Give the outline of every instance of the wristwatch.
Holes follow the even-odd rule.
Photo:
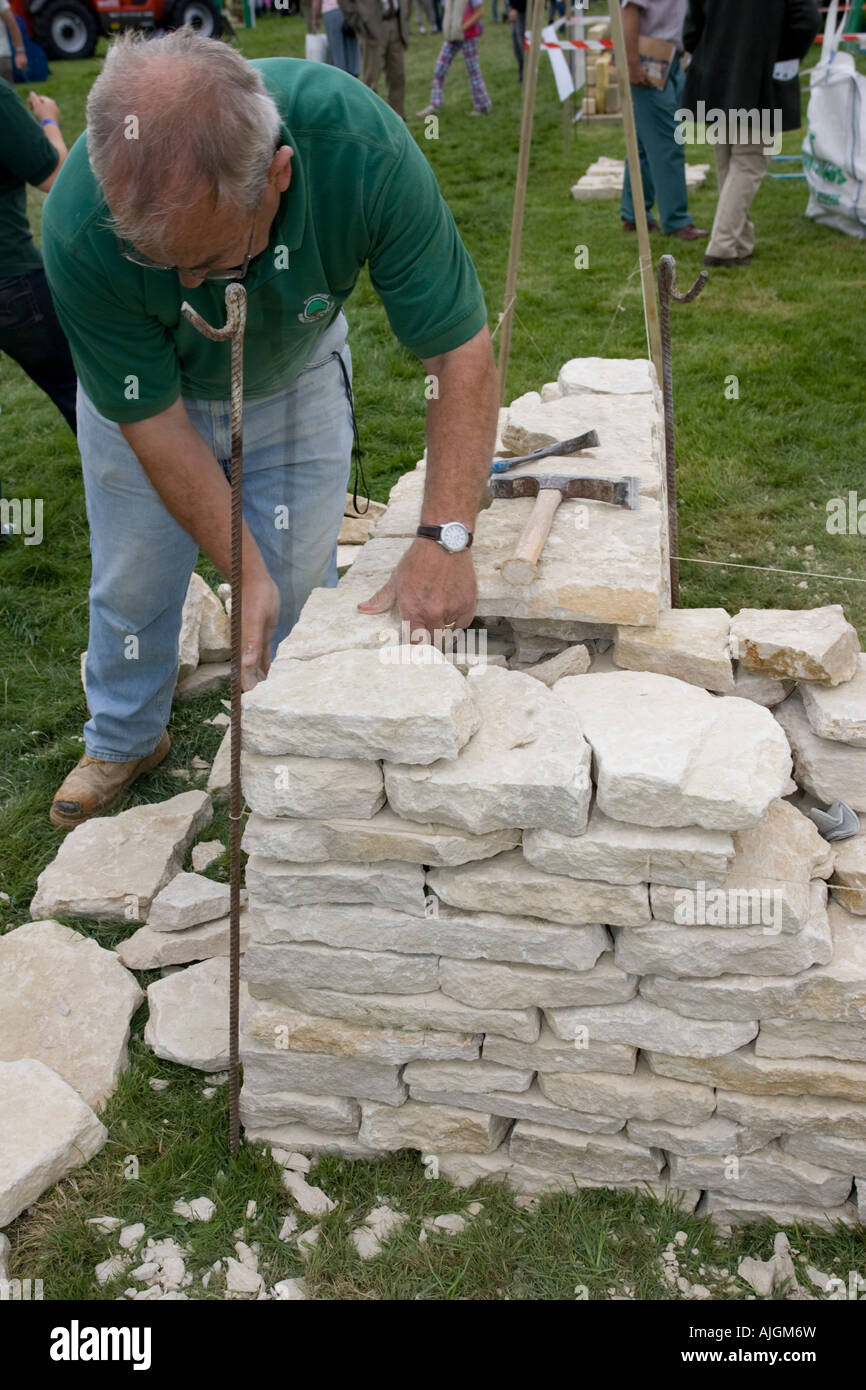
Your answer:
[[[417,536],[434,540],[449,553],[456,553],[468,548],[472,544],[473,534],[462,523],[453,521],[439,526],[419,525],[416,532]]]

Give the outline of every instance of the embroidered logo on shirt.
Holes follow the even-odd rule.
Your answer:
[[[320,318],[329,311],[332,306],[332,302],[328,294],[318,293],[308,297],[305,302],[303,311],[298,314],[298,319],[303,322],[310,322]]]

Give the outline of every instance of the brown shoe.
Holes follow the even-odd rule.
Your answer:
[[[710,231],[698,228],[693,224],[689,224],[675,230],[668,234],[684,241],[694,241],[708,237]]]
[[[661,231],[661,227],[659,223],[656,219],[649,217],[647,221],[648,230],[652,232],[657,231]],[[631,233],[636,231],[636,222],[622,219],[623,230],[627,232]]]
[[[49,815],[50,822],[60,828],[71,829],[92,817],[102,815],[117,803],[137,778],[155,767],[165,759],[171,747],[168,733],[164,732],[156,749],[144,758],[127,762],[102,761],[83,756],[61,785],[55,797]]]

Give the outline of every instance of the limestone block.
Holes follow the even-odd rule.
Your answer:
[[[866,936],[858,922],[837,904],[831,903],[827,913],[834,942],[833,957],[827,965],[811,967],[797,976],[773,976],[729,975],[707,980],[694,979],[673,981],[652,975],[641,980],[640,993],[643,998],[692,1018],[735,1020],[760,1019],[766,1017],[853,1023],[866,1019]],[[665,1051],[678,1052],[677,1048],[660,1048]]]
[[[54,860],[38,876],[36,893],[29,907],[33,920],[55,917],[76,917],[143,924],[156,894],[180,869],[185,851],[212,818],[211,798],[203,791],[188,791],[163,802],[140,805],[111,816],[94,818],[73,829],[64,840]]]
[[[584,674],[589,670],[591,659],[589,649],[583,643],[567,648],[550,658],[523,666],[519,665],[517,669],[540,681],[549,688],[553,687],[558,680],[568,675]]]
[[[697,1211],[697,1215],[707,1215],[723,1232],[737,1226],[770,1220],[781,1226],[793,1226],[835,1231],[838,1225],[852,1226],[857,1224],[857,1209],[851,1201],[830,1209],[799,1203],[781,1204],[777,1202],[747,1201],[733,1193],[705,1192]]]
[[[426,469],[420,466],[403,473],[392,488],[385,513],[377,519],[373,531],[373,537],[414,537],[420,518],[426,474]]]
[[[312,1155],[333,1154],[348,1160],[374,1160],[382,1157],[381,1152],[362,1142],[357,1138],[314,1129],[307,1125],[297,1123],[285,1124],[274,1123],[246,1128],[245,1138],[248,1143],[262,1143],[293,1152]]]
[[[571,359],[564,364],[558,375],[558,385],[565,396],[581,395],[610,394],[617,397],[658,392],[656,378],[651,363],[646,359],[637,359],[588,357]],[[588,409],[593,407],[594,401],[587,402]]]
[[[116,955],[129,970],[148,970],[200,961],[230,954],[230,917],[226,915],[213,921],[179,931],[155,931],[149,926],[142,927],[115,947]],[[246,951],[251,933],[251,922],[248,910],[242,907],[240,915],[240,950]]]
[[[410,1100],[397,1108],[362,1102],[361,1140],[376,1148],[394,1151],[405,1148],[413,1148],[436,1154],[450,1151],[474,1153],[490,1153],[498,1147],[508,1130],[508,1122],[502,1118],[462,1109],[427,1105]]]
[[[378,652],[361,650],[337,653],[283,667],[244,695],[244,746],[263,754],[379,759],[426,764],[441,758],[454,758],[479,726],[480,719],[463,678],[433,646],[388,648]]]
[[[648,927],[618,930],[614,957],[618,966],[636,975],[655,975],[675,979],[686,977],[713,977],[729,974],[765,975],[769,976],[794,975],[816,964],[825,965],[832,959],[832,937],[821,893],[826,894],[825,884],[815,882],[816,912],[797,934],[778,932],[773,925],[740,928],[684,927],[663,923]]]
[[[357,586],[344,581],[333,588],[316,588],[310,594],[293,629],[278,647],[276,660],[282,666],[287,659],[295,659],[307,661],[349,650],[380,650],[391,643],[400,626],[399,612],[396,607],[389,612],[370,614],[358,611],[358,603],[376,591],[371,587],[369,595],[359,594]]]
[[[841,604],[821,608],[798,610],[765,610],[743,609],[733,618],[731,626],[732,654],[749,669],[777,677],[816,682],[832,686],[852,680],[859,668],[860,643],[855,629],[846,619]]]
[[[246,879],[251,905],[287,908],[323,903],[372,904],[421,917],[425,916],[424,874],[420,866],[396,861],[367,865],[338,862],[297,865],[254,855],[247,860]]]
[[[285,1050],[325,1054],[339,1058],[365,1058],[399,1065],[410,1061],[473,1061],[480,1055],[480,1036],[474,1032],[379,1030],[337,1019],[298,1012],[272,1002],[249,999],[241,1015],[241,1027],[244,1040]]]
[[[734,692],[734,677],[729,648],[730,615],[722,608],[672,609],[660,613],[657,626],[650,628],[617,627],[613,653],[614,663],[620,668],[638,671],[657,672],[709,690],[725,693]]]
[[[228,690],[231,673],[230,661],[203,663],[177,683],[173,699],[181,702],[202,697],[219,691]]]
[[[199,658],[202,663],[217,663],[228,662],[230,658],[230,621],[225,608],[217,595],[202,578],[194,573],[193,579],[201,580],[202,611],[199,633]]]
[[[621,886],[548,874],[528,864],[520,851],[515,850],[486,861],[450,868],[430,870],[427,876],[428,885],[440,898],[453,907],[539,917],[546,920],[572,925],[603,923],[614,925],[641,925],[650,921],[647,889],[645,884]]]
[[[181,624],[178,641],[178,680],[182,681],[194,671],[199,663],[199,638],[202,619],[203,603],[202,589],[207,587],[205,581],[194,572],[190,579],[182,610]]]
[[[787,736],[794,759],[794,775],[797,783],[825,805],[838,799],[844,801],[855,810],[866,811],[866,750],[817,736],[812,729],[804,709],[802,691],[798,690],[776,709],[775,716]]]
[[[753,1095],[824,1096],[866,1102],[866,1064],[834,1060],[828,1058],[772,1059],[758,1055],[753,1043],[725,1056],[708,1059],[676,1057],[653,1052],[647,1053],[647,1059],[653,1071],[661,1075],[692,1082],[698,1082],[740,1093]]]
[[[338,759],[294,757],[269,758],[243,749],[241,763],[243,794],[251,809],[260,815],[268,817],[318,818],[332,816],[372,817],[385,803],[384,785],[381,766],[375,761],[345,758]]]
[[[429,1029],[442,1032],[475,1034],[490,1031],[517,1041],[534,1042],[538,1037],[540,1023],[537,1009],[512,1010],[502,1009],[479,1010],[459,1003],[440,992],[414,995],[380,994],[355,995],[336,991],[285,985],[274,998],[292,1009],[333,1019],[340,1019],[369,1028],[388,1031],[394,1029],[413,1031]],[[252,997],[258,997],[258,986],[251,986]]]
[[[87,1106],[98,1110],[115,1090],[120,1072],[126,1069],[130,1020],[144,997],[133,976],[120,964],[113,952],[104,949],[93,940],[52,920],[24,924],[0,937],[0,1063],[11,1063],[25,1057],[43,1063],[79,1094]]]
[[[585,833],[575,836],[548,830],[532,830],[525,833],[523,839],[523,856],[535,867],[550,873],[622,884],[650,883],[689,886],[700,880],[711,886],[723,883],[735,843],[727,832],[691,826],[677,828],[637,826],[609,818],[594,804]]]
[[[611,1072],[623,1075],[634,1073],[637,1057],[637,1049],[623,1044],[604,1043],[591,1038],[585,1038],[586,1046],[579,1047],[573,1042],[561,1041],[545,1023],[536,1042],[530,1045],[519,1043],[491,1034],[485,1036],[482,1048],[483,1059],[509,1066],[528,1066],[539,1072]]]
[[[831,1170],[810,1164],[786,1154],[774,1142],[764,1150],[740,1156],[738,1161],[736,1178],[731,1176],[732,1168],[723,1155],[679,1155],[671,1153],[669,1157],[670,1181],[679,1186],[695,1186],[718,1193],[729,1193],[738,1201],[770,1202],[774,1204],[790,1202],[829,1207],[840,1205],[846,1201],[850,1193],[851,1179]]]
[[[509,626],[518,640],[524,637],[528,639],[545,637],[553,639],[560,644],[560,649],[570,644],[590,640],[612,642],[615,632],[615,626],[610,624],[571,620],[560,620],[540,618],[523,619],[515,617],[509,620]]]
[[[569,1174],[607,1184],[612,1182],[639,1183],[656,1180],[664,1165],[663,1156],[658,1151],[634,1144],[621,1134],[587,1136],[552,1126],[520,1120],[515,1126],[509,1144],[510,1156],[515,1163]]]
[[[592,748],[599,808],[612,819],[657,826],[700,825],[708,829],[739,830],[756,824],[773,801],[789,789],[790,753],[771,713],[758,705],[731,697],[721,700],[701,689],[656,673],[624,671],[613,674],[570,677],[558,682],[555,691],[571,705]]]
[[[775,707],[788,697],[794,688],[794,682],[751,671],[740,662],[734,662],[734,685],[733,694],[738,697],[748,699],[767,708]]]
[[[831,888],[831,893],[838,903],[849,912],[859,916],[866,914],[866,830],[834,846],[836,851],[835,855],[834,884]]]
[[[225,801],[229,799],[230,791],[231,765],[231,729],[227,727],[212,765],[206,785],[207,791],[214,801]]]
[[[240,1119],[245,1129],[255,1129],[273,1124],[303,1124],[315,1129],[357,1137],[360,1120],[360,1109],[355,1101],[343,1096],[305,1094],[289,1090],[259,1094],[245,1081],[240,1097]]]
[[[453,1088],[475,1093],[485,1093],[494,1091],[517,1092],[527,1092],[532,1082],[534,1073],[532,1069],[502,1065],[488,1060],[441,1062],[420,1060],[409,1063],[404,1070],[403,1079],[407,1085],[442,1090]]]
[[[519,1093],[503,1091],[477,1092],[457,1091],[450,1087],[439,1090],[417,1085],[410,1086],[410,1099],[423,1103],[464,1108],[509,1119],[528,1120],[586,1133],[614,1134],[623,1129],[624,1119],[590,1113],[583,1114],[557,1106],[547,1099],[537,1085],[533,1084],[527,1091]]]
[[[611,952],[606,952],[589,970],[577,972],[501,962],[440,959],[439,967],[439,986],[445,994],[478,1008],[521,1008],[533,1005],[550,1008],[581,1004],[610,1004],[632,999],[636,992],[638,980],[636,975],[629,975],[614,964]]]
[[[147,926],[155,931],[172,932],[210,922],[226,915],[229,911],[229,885],[208,878],[200,874],[183,872],[176,875],[155,897],[148,913]]]
[[[715,1109],[715,1098],[712,1086],[660,1079],[640,1060],[632,1076],[602,1073],[548,1073],[539,1076],[539,1086],[545,1096],[557,1105],[584,1113],[599,1113],[627,1120],[633,1119],[662,1120],[675,1124],[688,1125],[700,1124],[709,1119]]]
[[[296,940],[316,941],[333,947],[378,951],[395,951],[405,954],[433,954],[458,958],[509,961],[571,971],[588,971],[612,943],[606,928],[595,924],[576,929],[531,918],[481,912],[468,914],[430,899],[432,913],[423,919],[387,909],[331,904],[285,909],[259,908],[256,913],[256,939],[268,944]]]
[[[856,673],[852,679],[838,686],[824,686],[813,683],[804,683],[800,688],[803,706],[813,732],[819,737],[842,742],[860,748],[866,748],[866,654],[859,653]]]
[[[585,828],[591,793],[589,748],[569,708],[551,691],[524,673],[492,667],[470,671],[466,684],[479,713],[479,729],[454,760],[442,760],[427,766],[387,763],[384,770],[387,799],[398,814],[414,821],[428,820],[458,826],[475,835],[518,826],[544,826],[578,834]]]
[[[244,975],[259,997],[279,996],[283,988],[295,986],[316,989],[332,989],[363,994],[371,993],[422,994],[437,989],[439,976],[438,957],[431,955],[402,955],[395,952],[376,952],[334,948],[316,943],[301,942],[264,945],[257,942],[249,946],[244,958]]]
[[[836,1136],[817,1133],[793,1133],[783,1135],[779,1142],[782,1151],[805,1161],[851,1174],[862,1172],[866,1167],[866,1152],[862,1140],[843,1139]]]
[[[493,856],[513,848],[520,843],[520,829],[498,829],[482,834],[474,834],[442,824],[420,823],[405,820],[387,806],[370,818],[270,819],[254,814],[248,819],[242,846],[247,853],[300,863],[318,863],[335,860],[363,864],[397,860],[439,866],[456,865]]]
[[[5,1227],[47,1190],[81,1164],[90,1160],[106,1143],[108,1132],[79,1094],[49,1066],[34,1058],[0,1062],[0,1227]]]
[[[479,1180],[502,1181],[513,1165],[507,1150],[507,1144],[489,1154],[457,1153],[444,1153],[437,1156],[440,1176],[456,1187],[467,1187]]]
[[[834,1138],[855,1140],[862,1143],[866,1140],[866,1103],[825,1096],[752,1095],[719,1089],[716,1093],[717,1112],[742,1124],[775,1127],[778,1133],[832,1134]]]
[[[708,1154],[726,1156],[747,1154],[764,1148],[777,1135],[771,1130],[741,1126],[715,1114],[698,1124],[688,1125],[661,1120],[630,1119],[626,1127],[627,1135],[633,1142],[684,1156]]]
[[[209,1072],[226,1068],[229,1058],[229,963],[227,957],[206,960],[155,981],[147,989],[149,1015],[143,1038],[158,1057]]]
[[[643,1049],[652,1049],[684,1057],[717,1057],[736,1050],[752,1039],[759,1029],[756,1021],[706,1021],[690,1018],[648,1001],[641,984],[641,995],[624,1003],[598,1007],[544,1010],[553,1032],[562,1039],[579,1038],[578,1029],[586,1029],[589,1037],[605,1042],[625,1043]],[[677,988],[680,982],[667,982]]]
[[[278,1046],[279,1039],[271,1046],[255,1043],[246,1038],[243,1051],[244,1087],[259,1097],[268,1097],[291,1091],[312,1094],[371,1099],[389,1105],[402,1105],[408,1094],[407,1088],[400,1080],[400,1066],[362,1057],[341,1057],[283,1049]],[[307,1123],[313,1128],[336,1133],[357,1133],[359,1120],[356,1115],[352,1130],[337,1128],[300,1115],[279,1117],[275,1112],[268,1117],[267,1123]],[[260,1110],[250,1124],[256,1128],[266,1120]]]
[[[861,1022],[850,1023],[792,1018],[763,1017],[761,1021],[760,1030],[754,1045],[756,1056],[770,1058],[832,1058],[844,1061],[866,1062],[866,1030]]]

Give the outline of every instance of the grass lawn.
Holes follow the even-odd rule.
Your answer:
[[[679,1298],[681,1293],[662,1279],[661,1252],[679,1229],[687,1232],[680,1271],[721,1298],[745,1298],[749,1289],[731,1278],[739,1253],[770,1254],[770,1224],[719,1241],[711,1226],[640,1195],[596,1192],[550,1197],[528,1210],[495,1186],[458,1194],[440,1180],[427,1181],[418,1155],[403,1154],[369,1166],[324,1158],[315,1177],[337,1203],[308,1262],[276,1236],[291,1205],[272,1160],[246,1148],[231,1162],[225,1153],[227,1087],[207,1100],[202,1076],[156,1059],[141,1041],[144,1011],[134,1020],[131,1064],[104,1116],[111,1137],[99,1157],[48,1193],[10,1228],[13,1276],[44,1279],[45,1298],[113,1298],[129,1283],[128,1276],[97,1289],[92,1268],[117,1248],[85,1222],[104,1213],[145,1222],[149,1236],[173,1235],[191,1247],[192,1297],[221,1297],[220,1287],[204,1290],[198,1277],[211,1261],[232,1253],[233,1231],[259,1242],[268,1281],[305,1272],[311,1295],[323,1299],[570,1299],[582,1288],[591,1297]],[[826,503],[861,486],[864,449],[864,244],[806,221],[804,182],[766,180],[755,203],[758,249],[749,270],[715,273],[698,302],[672,311],[679,470],[681,555],[734,565],[681,564],[683,605],[797,607],[840,601],[863,634],[866,630],[861,537],[826,532]],[[26,922],[37,875],[55,854],[62,837],[46,820],[52,792],[80,753],[84,705],[78,659],[87,642],[88,537],[77,449],[59,414],[7,358],[0,360],[2,494],[44,499],[44,543],[30,548],[14,537],[0,543],[0,890],[0,930]],[[620,126],[577,124],[566,142],[549,66],[543,57],[509,380],[510,399],[551,379],[569,356],[644,356],[646,350],[635,241],[621,231],[616,202],[576,203],[569,189],[593,158],[625,153]],[[437,141],[423,139],[423,121],[412,122],[480,272],[493,325],[503,300],[521,99],[508,27],[487,22],[481,61],[495,109],[487,119],[472,120],[465,72],[456,64],[449,77]],[[384,500],[392,483],[422,453],[424,421],[424,369],[392,337],[383,309],[364,275],[348,308],[359,420],[370,493]],[[169,762],[142,782],[128,802],[162,800],[189,785],[171,774],[215,753],[222,732],[203,723],[221,707],[213,697],[175,709]],[[83,130],[86,94],[101,65],[97,59],[55,65],[44,90],[57,99],[68,144]],[[811,1263],[832,1273],[864,1272],[863,1235],[797,1232],[793,1242]],[[378,1260],[362,1264],[347,1233],[381,1199],[412,1217]],[[271,17],[238,38],[245,55],[303,55],[302,20]],[[409,114],[426,104],[439,37],[415,36],[407,58]],[[417,1241],[421,1219],[461,1208],[476,1197],[485,1207],[463,1235]],[[203,1194],[217,1201],[211,1224],[191,1227],[172,1214],[173,1202]],[[655,237],[655,254],[674,248],[681,287],[691,284],[704,249]],[[696,223],[709,227],[716,199],[713,178],[690,202]],[[110,947],[130,929],[72,922]],[[832,574],[833,580],[737,567],[733,564]],[[210,831],[227,841],[227,817],[219,809]],[[578,244],[589,250],[589,269],[573,268]],[[738,377],[739,399],[726,399],[725,382]],[[126,1179],[128,1155],[138,1158],[138,1178]],[[800,136],[785,138],[785,153],[797,153]],[[258,1219],[244,1218],[250,1198],[258,1203]],[[147,1085],[156,1076],[171,1081],[161,1092]],[[35,226],[43,195],[31,194]],[[226,877],[225,860],[210,872]]]

